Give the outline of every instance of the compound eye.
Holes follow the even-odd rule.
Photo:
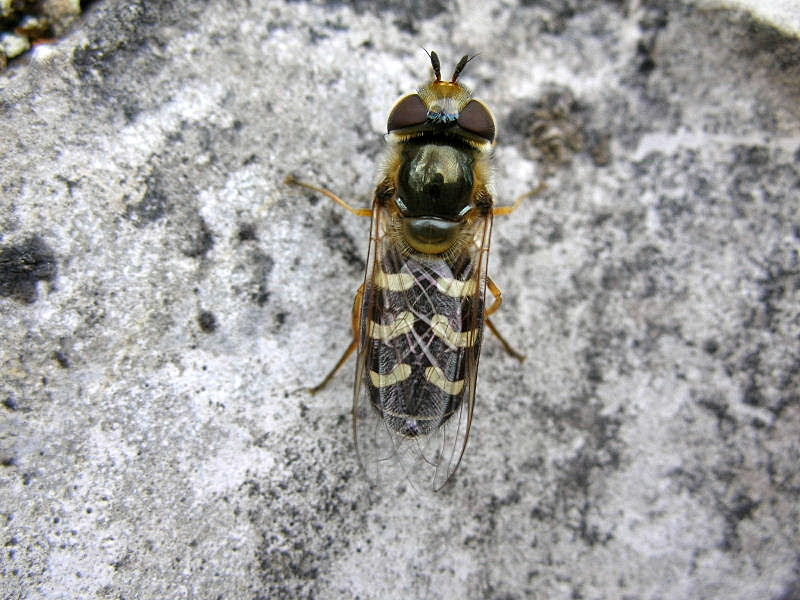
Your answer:
[[[423,124],[427,118],[428,109],[418,94],[409,94],[398,101],[393,108],[388,118],[387,129],[389,133],[396,130]]]
[[[465,130],[491,142],[495,139],[496,128],[494,119],[490,111],[482,102],[473,99],[468,102],[457,118],[457,122],[460,127]]]

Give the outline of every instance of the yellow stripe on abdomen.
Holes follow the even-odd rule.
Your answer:
[[[391,386],[403,381],[409,377],[411,373],[411,368],[409,364],[397,364],[394,369],[388,374],[381,374],[371,370],[369,373],[371,381],[376,388],[381,388]]]
[[[404,291],[410,289],[414,284],[414,277],[407,273],[387,273],[379,268],[374,278],[374,282],[377,287],[391,291]]]
[[[469,347],[475,344],[478,338],[478,329],[461,332],[454,329],[450,326],[449,319],[442,315],[438,314],[433,316],[430,324],[434,334],[454,348],[460,348]]]
[[[457,298],[461,298],[473,295],[477,292],[477,281],[474,279],[463,281],[451,278],[441,277],[437,282],[437,289],[441,292],[451,297]]]
[[[412,331],[415,320],[414,314],[409,311],[405,311],[399,314],[393,323],[383,325],[370,320],[368,328],[368,333],[369,337],[383,341],[387,341],[401,335],[409,333]]]
[[[425,371],[425,376],[427,381],[439,388],[449,395],[457,395],[462,392],[464,385],[464,380],[452,381],[448,380],[440,367],[428,367]]]

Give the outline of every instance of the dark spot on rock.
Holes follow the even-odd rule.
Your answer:
[[[85,110],[96,116],[99,111],[114,111],[123,115],[132,101],[144,111],[165,100],[162,94],[142,94],[142,82],[154,80],[164,67],[163,53],[168,43],[167,31],[194,30],[204,9],[200,3],[190,3],[184,6],[162,0],[130,0],[123,5],[106,2],[98,3],[102,18],[94,19],[91,27],[87,29],[86,42],[77,46],[72,53],[72,62],[81,88],[78,92],[86,99]],[[130,77],[131,72],[137,73],[138,77]]]
[[[671,197],[663,194],[658,197],[656,204],[656,210],[663,221],[670,224],[677,222],[680,218],[689,217],[694,213],[694,208],[692,201],[697,197],[691,196]]]
[[[762,305],[766,328],[772,332],[776,332],[776,323],[781,312],[779,306],[788,293],[800,289],[800,270],[796,265],[775,263],[767,266],[763,276],[756,280],[760,289],[759,300]]]
[[[763,166],[769,164],[770,158],[770,154],[767,147],[755,145],[753,146],[736,146],[733,150],[735,162],[753,166]]]
[[[643,9],[639,22],[641,36],[637,43],[636,52],[633,65],[641,81],[646,82],[649,76],[658,66],[654,57],[654,51],[659,36],[668,23],[669,15],[669,10],[665,7],[656,6],[654,2]]]
[[[574,155],[586,148],[586,125],[591,115],[589,107],[578,101],[570,88],[550,84],[541,95],[535,99],[522,101],[515,105],[504,122],[502,130],[511,142],[522,146],[533,155],[536,160],[546,165],[549,169],[571,162]]]
[[[314,46],[319,44],[319,42],[329,38],[330,36],[327,32],[321,31],[313,27],[309,28],[309,38],[310,44]]]
[[[613,218],[613,215],[609,212],[602,211],[598,213],[593,216],[592,221],[592,227],[598,227],[602,226]]]
[[[244,223],[240,225],[237,234],[237,238],[239,242],[252,241],[257,240],[256,229],[255,225],[251,223]]]
[[[256,446],[262,448],[270,448],[270,439],[272,436],[272,432],[265,432],[256,438],[253,443]],[[256,486],[259,485],[255,482],[248,482],[252,486]]]
[[[200,216],[197,228],[187,236],[181,251],[185,256],[192,258],[203,258],[214,245],[214,237],[205,221]]]
[[[320,199],[317,194],[306,190],[305,195],[306,199],[311,206],[315,206],[319,203]]]
[[[132,221],[138,227],[143,227],[162,218],[169,211],[170,207],[166,192],[161,184],[159,176],[150,176],[145,183],[145,192],[143,197],[138,203],[126,205],[125,216]]]
[[[33,475],[28,472],[24,472],[26,473],[22,473],[22,481],[25,486],[29,486],[33,479]]]
[[[788,76],[787,71],[791,71],[800,67],[800,42],[793,36],[787,35],[772,24],[755,18],[751,15],[747,15],[747,30],[746,39],[750,44],[750,48],[741,48],[740,51],[744,53],[762,54],[768,56],[770,60],[774,62],[776,68]]]
[[[57,272],[55,255],[40,237],[33,236],[21,243],[0,250],[0,296],[10,296],[19,301],[32,304],[37,298],[37,291],[36,287],[38,281],[52,281],[55,277]]]
[[[800,600],[800,579],[799,579],[788,584],[781,594],[775,597],[774,600]]]
[[[118,571],[129,564],[131,557],[129,553],[126,553],[125,555],[118,559],[111,562],[110,565],[115,569],[113,570]]]
[[[639,21],[639,26],[643,31],[654,32],[662,30],[669,24],[669,8],[666,6],[662,6],[657,3],[648,3],[642,8],[644,9]]]
[[[559,223],[553,223],[550,231],[546,237],[548,243],[553,244],[557,243],[563,240],[564,236],[563,226]]]
[[[267,284],[267,281],[274,266],[274,259],[260,251],[256,250],[251,255],[251,260],[255,267],[253,282],[255,284],[256,290],[251,293],[251,300],[255,302],[258,306],[264,306],[269,299],[270,295]]]
[[[719,348],[718,342],[714,338],[706,340],[703,344],[703,350],[707,353],[711,355],[715,354]]]
[[[581,497],[588,498],[588,491],[592,481],[593,473],[598,466],[596,457],[591,456],[591,452],[582,453],[565,465],[566,471],[563,478],[566,487],[571,488]],[[580,517],[578,524],[572,524],[568,527],[574,530],[585,543],[591,546],[607,544],[612,538],[611,532],[602,533],[598,526],[590,524],[589,516],[591,505],[587,499],[576,503]]]
[[[366,267],[364,260],[357,250],[356,244],[353,238],[341,225],[342,219],[341,213],[331,212],[331,216],[323,230],[323,239],[327,247],[332,251],[340,254],[348,264],[356,270],[363,271]]]
[[[571,0],[567,2],[560,0],[521,0],[520,5],[524,7],[531,6],[536,7],[542,13],[541,20],[542,30],[548,34],[559,35],[565,31],[571,21],[576,15],[590,11],[594,8],[594,4],[591,2]]]
[[[718,429],[723,438],[725,438],[735,433],[737,429],[737,421],[732,417],[728,411],[727,405],[723,399],[715,398],[701,398],[696,401],[698,405],[712,414],[716,419]]]
[[[59,350],[53,351],[52,357],[62,369],[67,369],[70,367],[70,362],[68,358],[65,353]]]
[[[732,517],[738,521],[750,518],[761,503],[755,501],[745,494],[737,494],[732,501],[731,512]]]
[[[644,40],[640,40],[637,44],[637,55],[639,59],[638,70],[639,74],[648,75],[656,68],[656,64],[652,54],[652,43],[646,42]]]
[[[611,148],[611,134],[601,132],[594,130],[586,132],[586,148],[590,155],[595,166],[602,167],[609,165],[612,159]]]
[[[603,376],[602,369],[599,363],[600,353],[594,350],[588,350],[584,353],[587,366],[586,373],[586,377],[588,381],[594,384],[601,383],[603,380]]]
[[[623,279],[620,275],[622,269],[619,268],[613,265],[605,265],[602,270],[602,274],[600,278],[600,287],[604,290],[608,291],[620,287],[620,283]]]
[[[204,310],[199,313],[197,318],[198,324],[201,330],[205,333],[212,333],[216,330],[218,325],[217,320],[215,316],[212,312]]]
[[[347,6],[359,14],[368,13],[392,13],[416,19],[429,19],[447,11],[450,4],[445,0],[402,0],[398,1],[382,0],[324,0],[323,4],[332,7]]]
[[[367,0],[323,0],[322,4],[328,7],[334,8],[346,6],[358,14],[371,13],[383,14],[388,16],[396,15],[392,22],[399,30],[415,35],[419,30],[419,22],[430,19],[449,10],[449,3],[445,0],[401,0],[397,2],[386,0],[371,1]],[[336,31],[347,30],[346,26],[338,21],[334,22],[330,20],[325,21],[324,25]],[[452,61],[454,65],[458,57],[455,57]],[[299,0],[291,0],[295,3]]]
[[[13,457],[8,456],[0,458],[0,466],[7,467],[11,467],[15,465],[15,460]]]
[[[760,406],[763,404],[764,398],[762,393],[759,387],[754,380],[751,379],[745,387],[742,400],[746,404],[752,406]]]
[[[141,108],[138,102],[133,98],[127,98],[127,100],[122,103],[122,109],[124,118],[127,123],[132,123],[140,112],[141,112]]]
[[[7,409],[11,411],[16,411],[18,408],[18,404],[15,399],[9,397],[3,400],[3,406]]]
[[[419,32],[419,27],[415,18],[409,14],[404,14],[393,20],[393,25],[400,31],[412,35],[417,35]]]
[[[674,483],[679,491],[684,490],[693,495],[698,493],[701,490],[705,483],[703,475],[697,472],[678,467],[669,471],[667,475]]]
[[[738,529],[740,522],[751,517],[760,504],[760,502],[755,501],[746,494],[741,492],[735,495],[730,501],[724,501],[720,502],[720,510],[725,522],[722,539],[719,545],[721,550],[728,552],[736,552],[741,551],[741,541]]]

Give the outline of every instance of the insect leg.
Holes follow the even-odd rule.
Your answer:
[[[364,291],[364,283],[359,288],[354,299],[352,329],[353,327],[353,339],[345,351],[332,369],[326,376],[323,381],[309,390],[312,395],[315,394],[324,388],[355,351],[358,348],[361,307]]]
[[[493,314],[501,307],[502,303],[502,291],[497,285],[491,277],[487,277],[487,287],[494,297],[494,301],[492,305],[487,309],[485,315],[487,319]]]
[[[545,181],[541,181],[536,188],[518,197],[511,206],[502,206],[493,208],[493,214],[496,216],[502,216],[509,215],[516,211],[521,205],[523,201],[527,198],[536,196],[547,188],[547,185]]]
[[[285,180],[285,184],[300,186],[320,193],[326,196],[355,215],[363,217],[372,217],[372,210],[369,208],[355,208],[328,189],[316,186],[309,183],[298,180],[292,175],[289,175]]]
[[[506,352],[521,362],[525,360],[525,356],[513,348],[505,338],[503,337],[489,317],[492,314],[498,310],[502,304],[502,291],[490,277],[487,277],[487,287],[494,297],[494,302],[486,311],[486,325],[498,339],[503,346]]]
[[[486,325],[490,330],[498,339],[503,346],[504,350],[509,354],[521,362],[525,360],[526,356],[522,354],[511,346],[509,342],[505,339],[491,320],[487,318],[486,321]]]
[[[312,395],[322,390],[329,382],[338,371],[347,361],[357,348],[357,341],[354,337],[350,344],[331,371],[326,376],[323,381],[309,390]]]

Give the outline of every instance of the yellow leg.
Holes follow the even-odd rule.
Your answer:
[[[330,190],[320,187],[298,180],[292,175],[291,175],[286,178],[285,183],[291,185],[295,185],[306,188],[310,190],[318,192],[326,196],[355,215],[363,217],[372,217],[372,210],[368,208],[356,208],[352,206]]]
[[[486,310],[486,324],[492,333],[496,336],[503,346],[506,352],[521,362],[525,360],[525,356],[513,348],[505,338],[500,333],[489,317],[501,307],[502,303],[502,291],[490,277],[487,277],[487,287],[494,297],[494,303]]]
[[[487,287],[494,297],[494,301],[492,305],[487,309],[485,315],[487,319],[493,314],[501,307],[502,303],[502,291],[497,285],[491,278],[492,277],[487,277]]]
[[[312,395],[322,390],[330,381],[338,371],[347,361],[357,348],[358,342],[354,337],[350,344],[331,371],[326,376],[323,381],[309,390]]]
[[[542,180],[535,189],[519,196],[511,206],[505,206],[495,207],[493,210],[493,215],[498,216],[502,216],[509,215],[516,211],[521,205],[523,201],[527,198],[536,196],[547,188],[547,184]]]
[[[522,354],[512,347],[508,341],[503,337],[491,320],[487,318],[486,320],[486,324],[490,330],[498,339],[502,345],[505,351],[513,357],[522,362],[526,359],[526,356]]]
[[[312,395],[320,391],[326,386],[339,370],[343,366],[358,347],[361,306],[364,290],[364,283],[359,288],[354,299],[352,327],[353,329],[353,339],[348,347],[339,359],[333,368],[326,376],[323,381],[309,390]]]

